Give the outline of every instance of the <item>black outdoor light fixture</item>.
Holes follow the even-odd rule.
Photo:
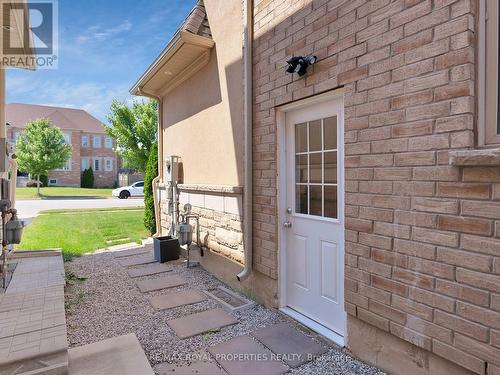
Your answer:
[[[304,56],[299,56],[290,58],[287,62],[288,66],[287,67],[286,72],[291,73],[295,72],[301,77],[306,74],[308,65],[313,65],[316,61],[318,57],[311,55]]]

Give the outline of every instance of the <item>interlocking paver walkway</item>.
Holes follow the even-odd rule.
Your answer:
[[[239,336],[221,344],[211,347],[208,349],[218,363],[231,375],[252,375],[256,374],[275,375],[282,374],[288,371],[288,367],[281,362],[271,351],[260,344],[250,336],[246,335],[244,336]]]
[[[220,308],[215,309],[207,310],[202,312],[189,315],[179,318],[167,321],[167,323],[176,334],[176,335],[182,339],[187,338],[206,332],[219,329],[239,322]]]
[[[315,357],[324,353],[328,350],[307,336],[285,323],[281,323],[276,325],[258,330],[250,334],[267,347],[274,353],[279,355],[290,366],[295,368],[306,362],[310,361]]]
[[[66,327],[64,299],[64,269],[62,257],[58,252],[52,256],[40,257],[30,257],[18,259],[16,267],[9,285],[5,293],[0,299],[0,372],[9,371],[14,366],[21,368],[35,357],[52,356],[62,354],[61,363],[56,364],[56,368],[64,370],[65,366],[64,357],[68,347]],[[40,358],[42,364],[44,359]]]
[[[123,267],[127,267],[140,265],[152,263],[155,263],[156,261],[153,257],[153,256],[149,254],[145,254],[145,255],[130,257],[123,259],[119,260],[119,262]]]
[[[144,293],[163,289],[177,287],[186,284],[186,280],[178,275],[168,275],[163,277],[152,279],[137,281],[136,284],[140,291]]]
[[[194,304],[203,301],[207,299],[206,295],[196,290],[188,290],[172,293],[151,297],[148,298],[152,306],[159,310],[163,310],[181,306],[186,305]]]
[[[128,275],[132,278],[157,274],[159,273],[172,271],[172,267],[168,265],[164,264],[156,263],[154,264],[136,268],[130,269],[127,271]]]
[[[19,259],[13,276],[9,284],[6,294],[26,291],[34,289],[45,288],[55,286],[64,286],[65,282],[64,267],[62,258],[60,255],[57,256],[36,257]]]

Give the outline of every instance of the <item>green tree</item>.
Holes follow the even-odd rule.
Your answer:
[[[146,228],[153,234],[156,232],[156,223],[154,203],[152,184],[153,179],[158,176],[158,159],[157,144],[153,144],[151,148],[148,160],[147,165],[144,182],[144,201],[145,205],[144,224]]]
[[[131,107],[126,104],[114,100],[111,105],[110,112],[108,118],[110,125],[106,130],[107,134],[116,139],[117,145],[117,152],[123,157],[125,167],[137,169],[142,172],[145,172],[150,150],[152,146],[156,142],[157,124],[158,120],[157,111],[157,102],[153,100],[140,103],[133,103]]]
[[[50,170],[61,168],[64,166],[71,156],[72,149],[71,145],[67,144],[60,129],[52,126],[50,119],[37,119],[27,123],[25,129],[20,135],[16,143],[16,153],[19,170],[28,173],[33,176],[39,181],[41,175],[47,175]],[[40,194],[40,184],[37,182],[37,193]]]
[[[89,169],[86,169],[82,172],[81,185],[82,188],[93,188],[94,186],[94,178],[93,169],[91,168],[87,168]]]

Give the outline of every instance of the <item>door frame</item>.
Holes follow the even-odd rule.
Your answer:
[[[286,271],[285,273],[287,259],[286,248],[286,235],[282,224],[285,220],[286,210],[287,204],[286,200],[287,194],[286,190],[287,184],[286,161],[286,113],[295,110],[308,107],[308,106],[340,98],[342,99],[342,114],[344,111],[344,89],[340,88],[328,92],[310,97],[278,107],[276,109],[277,133],[277,187],[278,197],[277,201],[278,213],[278,296],[279,310],[316,332],[322,335],[343,347],[345,344],[345,338],[347,334],[347,319],[345,311],[343,316],[344,326],[344,337],[337,333],[309,318],[288,307],[286,299]],[[340,178],[342,182],[342,187],[341,194],[345,197],[345,180],[344,169],[340,169]],[[344,145],[344,125],[342,120],[341,124],[342,128],[340,132],[339,144]],[[342,161],[343,166],[345,151],[338,155]],[[342,218],[344,234],[345,232],[345,214]],[[342,289],[344,289],[344,277],[340,280]],[[344,246],[342,246],[342,253],[345,254]],[[345,262],[343,261],[342,266],[345,270]]]

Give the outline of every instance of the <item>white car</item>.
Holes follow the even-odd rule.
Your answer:
[[[138,181],[133,184],[129,186],[122,187],[115,189],[111,192],[113,197],[117,197],[120,199],[127,199],[131,197],[140,197],[144,196],[144,181]]]

